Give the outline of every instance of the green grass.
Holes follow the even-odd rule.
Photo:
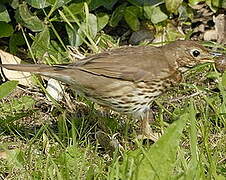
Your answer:
[[[146,144],[135,140],[135,131],[137,124],[129,118],[110,112],[101,113],[99,107],[83,98],[77,99],[88,103],[86,105],[78,106],[77,110],[73,112],[68,111],[67,107],[44,103],[39,107],[34,106],[40,102],[35,95],[27,91],[27,97],[23,93],[14,93],[20,91],[16,89],[12,95],[1,99],[0,110],[1,129],[0,142],[0,155],[1,159],[0,164],[0,177],[11,179],[146,179],[148,176],[151,179],[224,179],[226,176],[226,162],[225,114],[226,110],[225,105],[225,91],[221,77],[210,79],[206,78],[210,74],[215,72],[212,66],[207,65],[197,68],[189,73],[184,77],[188,79],[181,85],[172,89],[156,101],[155,110],[156,123],[152,124],[155,131],[164,131],[164,135],[160,138],[158,142],[152,145],[148,143]],[[109,142],[106,142],[105,149],[99,145],[95,135],[99,130],[104,131],[110,137],[117,133],[116,137],[122,147],[116,149],[114,153],[109,152],[107,147]],[[196,81],[200,76],[204,76],[203,81]],[[191,98],[186,98],[197,92],[200,92]],[[173,101],[165,100],[174,97]]]
[[[122,180],[129,179],[133,180],[160,179],[213,179],[222,180],[226,178],[226,80],[226,73],[222,74],[217,73],[213,65],[206,64],[194,68],[186,74],[183,83],[171,89],[164,95],[158,98],[153,105],[155,120],[151,125],[155,132],[161,132],[165,134],[154,144],[141,142],[135,139],[138,124],[130,118],[103,109],[84,98],[77,95],[69,90],[69,101],[64,100],[58,103],[49,102],[39,93],[20,88],[14,89],[17,83],[12,81],[0,86],[0,179],[93,179]],[[34,41],[32,45],[28,45],[29,39],[25,33],[24,35],[31,57],[36,56],[49,64],[68,62],[68,53],[62,40],[50,20],[44,30],[32,37]],[[95,53],[109,45],[118,46],[117,41],[113,41],[113,38],[103,33],[92,39],[89,25],[84,24],[88,27],[82,28],[83,39],[87,47]],[[66,24],[76,32],[63,12],[58,12]],[[87,7],[83,18],[88,22],[89,13]],[[57,45],[56,41],[50,41],[50,32],[60,44]],[[41,83],[37,83],[41,90],[45,93]],[[72,15],[78,27],[82,26]],[[65,7],[64,12],[70,14],[70,10]],[[112,152],[112,144],[117,145]],[[101,132],[101,139],[96,136]],[[49,57],[44,56],[47,50]]]

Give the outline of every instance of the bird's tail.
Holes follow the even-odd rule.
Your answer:
[[[18,71],[29,72],[38,73],[42,74],[44,72],[49,72],[53,70],[54,68],[54,67],[43,64],[0,64],[0,67],[7,68],[5,69]]]
[[[71,83],[72,79],[71,78],[71,70],[73,66],[67,65],[57,65],[51,66],[43,64],[0,64],[0,67],[6,68],[6,69],[10,70],[26,72],[29,72],[56,79],[62,81],[66,83]]]

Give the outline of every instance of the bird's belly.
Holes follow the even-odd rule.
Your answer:
[[[101,105],[106,106],[112,109],[112,110],[126,114],[132,114],[136,116],[140,116],[141,115],[145,112],[150,109],[150,106],[154,98],[162,93],[163,92],[155,88],[146,87],[143,82],[140,83],[135,85],[133,84],[129,86],[117,88],[117,91],[111,91],[111,94],[106,95],[100,95],[95,97],[91,97],[91,100]]]

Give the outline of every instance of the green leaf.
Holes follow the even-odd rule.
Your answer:
[[[26,164],[24,163],[26,158],[25,157],[24,152],[19,149],[14,149],[11,151],[6,152],[8,153],[7,159],[6,159],[9,165],[9,166],[20,169],[21,168]]]
[[[0,38],[4,37],[8,37],[12,35],[14,31],[13,27],[11,26],[13,25],[8,24],[5,22],[0,22]]]
[[[30,5],[35,8],[40,9],[47,7],[50,5],[46,0],[26,0],[26,2]]]
[[[183,0],[165,0],[165,4],[168,11],[172,13],[176,13],[180,5],[182,4]]]
[[[93,40],[96,36],[97,34],[97,17],[93,14],[89,13],[88,18],[88,20],[87,18],[88,22],[86,22],[86,25],[88,29],[87,30],[88,33]]]
[[[98,41],[98,47],[103,48],[101,49],[106,49],[110,47],[114,47],[117,43],[115,39],[111,36],[104,33],[100,33],[98,37],[97,35]]]
[[[220,77],[221,73],[217,72],[213,72],[215,71],[212,72],[208,72],[206,76],[206,78],[212,79],[216,79]]]
[[[152,11],[151,18],[152,23],[156,24],[165,20],[169,17],[163,12],[162,11],[159,6],[158,7],[154,7]]]
[[[36,16],[32,15],[28,9],[26,4],[25,3],[20,5],[16,12],[15,19],[16,17],[17,22],[21,23],[23,25],[34,32],[38,32],[43,30],[44,28],[44,23]]]
[[[0,3],[0,21],[6,22],[6,23],[10,22],[10,18],[7,10],[4,5],[1,5]]]
[[[176,26],[175,28],[175,25],[170,22],[168,22],[166,28],[165,28],[167,35],[167,40],[172,41],[174,41],[179,38],[184,38],[184,34],[183,34],[179,31],[178,30]]]
[[[225,89],[226,87],[226,72],[225,70],[222,76],[222,84]]]
[[[73,15],[76,15],[84,12],[84,3],[74,3],[70,4],[67,8],[67,11],[65,8],[63,11],[63,12],[67,18],[68,16],[70,20],[71,19],[71,15],[68,13],[68,9]]]
[[[45,27],[43,31],[38,34],[37,34],[31,47],[32,51],[33,51],[35,56],[39,58],[43,58],[43,55],[48,51],[50,44],[50,36],[48,27]]]
[[[13,9],[17,9],[19,6],[19,1],[17,0],[13,0],[10,5]]]
[[[104,28],[107,24],[109,20],[109,15],[105,13],[99,13],[96,15],[97,19],[97,32],[98,32]]]
[[[115,4],[118,0],[93,0],[89,3],[89,7],[91,11],[92,10],[96,9],[101,6],[103,6],[108,9],[111,9]]]
[[[170,125],[164,135],[146,152],[145,152],[144,156],[139,165],[137,175],[136,177],[139,177],[139,180],[143,180],[150,179],[169,179],[173,173],[174,168],[174,164],[176,160],[177,147],[178,149],[179,145],[179,142],[181,134],[182,136],[182,131],[185,126],[186,121],[188,121],[189,117],[187,113],[184,113],[177,121]]]
[[[56,8],[54,9],[56,9],[63,6],[64,5],[65,5],[71,1],[72,0],[47,0],[45,1]]]
[[[51,62],[49,61],[54,61],[54,63],[62,63],[60,64],[68,62],[69,58],[68,60],[68,52],[64,51],[63,47],[61,45],[58,41],[50,40],[50,45],[48,49],[48,55],[49,53],[48,61]]]
[[[222,3],[220,4],[221,6],[219,7],[224,8],[226,9],[226,1],[224,0],[220,2]]]
[[[113,13],[110,19],[110,23],[109,21],[110,26],[114,27],[118,25],[119,21],[123,18],[125,9],[127,5],[127,3],[123,3],[123,4],[117,7],[116,9]]]
[[[0,1],[2,5],[3,4],[9,3],[13,0],[2,0]]]
[[[106,2],[108,2],[103,5],[106,9],[111,10],[112,10],[115,4],[119,1],[121,0],[107,0],[109,1],[103,0]],[[96,0],[98,1],[100,0]]]
[[[62,17],[64,21],[69,22],[67,21],[72,22],[80,23],[79,22],[80,20],[78,19],[85,19],[84,3],[75,3],[71,4],[71,5],[67,7],[68,6],[63,6],[64,9],[63,10],[60,14]]]
[[[68,23],[69,24],[71,22],[76,22],[78,26],[80,23],[79,16],[83,17],[80,19],[84,19],[85,15],[84,10],[84,8],[80,9],[83,11],[79,11],[82,13],[78,14],[73,14],[73,12],[66,6],[64,6],[63,9],[63,11],[58,10],[59,13],[61,18],[59,20],[59,18],[60,17],[56,16],[52,19],[56,19],[58,22],[61,19],[63,19],[63,21]]]
[[[212,0],[212,5],[215,7],[226,8],[226,1],[224,0]]]
[[[9,44],[10,52],[10,53],[15,54],[18,52],[18,46],[24,45],[25,43],[25,42],[24,38],[21,32],[17,33],[16,33],[10,36]]]
[[[215,6],[213,6],[212,0],[206,0],[205,2],[213,12],[217,12],[218,8]]]
[[[9,111],[10,111],[14,110],[12,111],[17,112],[28,110],[33,110],[33,105],[35,104],[35,100],[32,97],[28,96],[23,96],[17,99],[13,99],[13,101],[9,104],[10,108],[9,106]]]
[[[141,11],[139,7],[133,6],[128,6],[130,7],[126,7],[124,17],[127,23],[133,31],[136,31],[140,29],[140,23],[138,18],[141,14]]]
[[[193,6],[194,6],[201,2],[204,2],[206,0],[189,0],[189,4]]]
[[[32,113],[32,111],[27,111],[29,112],[21,113],[14,113],[13,115],[11,111],[10,114],[7,115],[3,117],[0,116],[0,124],[1,128],[3,126],[7,126],[11,123],[20,119],[24,117],[29,117]]]
[[[15,89],[18,84],[18,81],[10,81],[6,82],[1,85],[0,86],[0,99],[1,99],[7,96]]]
[[[188,18],[192,19],[194,15],[193,12],[193,10],[186,4],[188,3],[182,3],[182,4],[178,9],[179,16],[179,20],[184,20],[185,22]]]
[[[127,1],[136,6],[156,6],[161,4],[164,3],[164,0],[129,0]]]
[[[72,24],[73,28],[70,26],[66,24],[66,30],[67,32],[70,45],[73,46],[77,47],[81,45],[83,42],[83,40],[81,40],[85,37],[84,33],[81,32],[80,28],[77,28],[79,27],[75,24]]]
[[[196,121],[196,112],[193,104],[191,100],[191,103],[189,108],[189,112],[190,130],[190,139],[191,159],[189,163],[187,172],[186,173],[186,179],[200,179],[202,178],[198,177],[199,175],[197,170],[198,166],[198,148],[197,146],[198,142],[197,138]]]
[[[143,7],[144,11],[144,15],[147,19],[151,19],[152,14],[153,12],[154,6],[150,6],[148,5]]]

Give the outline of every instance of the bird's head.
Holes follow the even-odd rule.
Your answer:
[[[215,62],[215,61],[218,57],[219,56],[215,53],[211,53],[210,50],[209,50],[197,42],[193,41],[177,41],[175,42],[165,46],[166,47],[167,47],[166,53],[167,52],[166,56],[169,57],[174,57],[173,60],[176,63],[178,70],[183,71],[187,70],[187,69],[195,66],[196,65],[208,62]]]

